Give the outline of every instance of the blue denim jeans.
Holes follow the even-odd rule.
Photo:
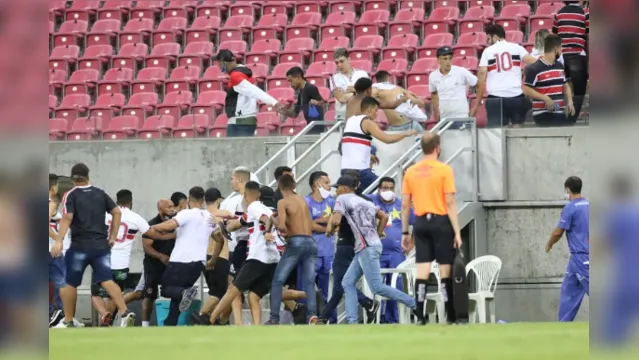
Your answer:
[[[49,252],[49,280],[53,286],[54,299],[55,303],[55,309],[50,306],[50,312],[52,312],[51,310],[63,310],[62,302],[60,296],[60,289],[66,285],[66,268],[65,259],[63,255],[54,259]]]
[[[375,295],[379,295],[388,299],[397,301],[412,309],[416,307],[415,299],[403,292],[385,284],[381,275],[380,262],[380,257],[382,253],[382,245],[368,247],[357,253],[342,281],[346,298],[345,302],[347,322],[350,324],[358,324],[358,299],[356,285],[360,278],[364,276],[370,289]]]
[[[317,244],[312,236],[293,236],[289,240],[281,259],[276,268],[272,283],[270,296],[271,310],[270,320],[277,322],[280,320],[280,308],[282,300],[282,295],[283,287],[291,271],[296,268],[298,263],[302,263],[303,273],[303,282],[307,300],[307,317],[309,318],[316,315],[317,310],[315,285],[316,271],[316,264],[318,253]]]

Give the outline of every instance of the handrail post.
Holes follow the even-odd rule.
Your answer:
[[[472,124],[471,132],[473,151],[473,201],[476,202],[479,200],[479,154],[479,145],[477,123],[476,118],[473,118],[474,120]]]

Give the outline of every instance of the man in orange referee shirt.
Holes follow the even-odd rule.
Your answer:
[[[457,319],[455,315],[453,297],[453,284],[451,276],[451,266],[453,262],[456,248],[460,248],[462,244],[456,205],[454,176],[452,167],[437,160],[440,153],[440,136],[429,133],[425,133],[421,140],[421,145],[424,156],[422,160],[408,168],[404,176],[402,190],[402,246],[406,251],[411,250],[415,245],[417,269],[417,275],[415,283],[415,296],[417,304],[417,311],[423,314],[426,299],[427,283],[431,268],[431,262],[435,261],[439,262],[441,280],[445,287],[448,298],[446,302],[447,323],[463,322],[468,319]],[[413,227],[414,241],[409,235],[408,229],[412,202],[416,218]]]

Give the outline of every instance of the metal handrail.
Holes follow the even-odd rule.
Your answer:
[[[315,144],[309,149],[313,149],[331,134],[341,127],[345,123],[341,121],[334,122],[330,121],[314,121],[310,123],[295,136],[284,146],[279,150],[259,168],[253,173],[257,176],[267,169],[269,165],[293,146],[294,146],[299,139],[310,131],[313,127],[323,125],[333,125],[327,132],[323,133],[319,140],[315,142]],[[291,167],[299,163],[304,156],[308,155],[309,151],[307,151],[299,157]],[[276,182],[272,181],[270,187]]]

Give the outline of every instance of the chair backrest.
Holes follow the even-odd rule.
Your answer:
[[[482,291],[494,294],[498,281],[499,274],[502,266],[502,262],[501,259],[493,255],[485,255],[487,256],[482,256],[473,260],[466,265],[466,271],[467,275],[472,271],[475,275],[476,283],[478,292]]]
[[[199,67],[195,66],[187,65],[189,66],[181,66],[174,68],[170,76],[171,79],[198,79],[201,71]]]
[[[530,15],[531,10],[530,5],[526,4],[510,4],[503,7],[500,14],[500,17],[509,17],[526,16]]]
[[[211,125],[210,120],[208,116],[203,114],[189,114],[181,117],[178,123],[178,126],[183,127],[198,126],[202,126],[207,127]]]
[[[369,74],[372,70],[372,62],[368,60],[351,60],[351,65],[353,69],[356,69],[365,71]]]
[[[291,23],[291,25],[319,25],[321,22],[321,13],[307,12],[305,13],[301,13],[296,15]]]
[[[207,29],[209,28],[216,29],[220,27],[221,21],[220,17],[216,16],[214,16],[208,15],[210,16],[198,17],[192,22],[191,29]]]
[[[160,126],[166,126],[175,127],[177,124],[177,120],[171,115],[164,114],[162,115],[154,115],[147,117],[142,127],[143,130],[156,130]]]
[[[106,93],[108,94],[103,94],[98,97],[95,104],[97,106],[117,106],[121,107],[126,103],[126,99],[124,94],[116,93]]]
[[[281,47],[281,41],[278,39],[261,39],[255,41],[252,46],[252,51],[263,53],[276,52],[280,51]]]
[[[223,74],[219,66],[209,66],[206,70],[202,77],[202,79],[207,79],[209,80],[214,79],[218,79],[219,76]]]
[[[268,76],[269,67],[267,64],[261,63],[251,63],[244,65],[247,67],[252,71],[253,75],[253,77],[258,78],[264,78]]]
[[[146,67],[148,68],[141,69],[138,74],[137,77],[138,80],[156,80],[165,79],[166,77],[167,69],[163,67]]]
[[[430,18],[438,20],[454,19],[459,18],[460,11],[459,8],[455,7],[439,7],[434,9],[431,13]]]
[[[161,43],[163,44],[158,44],[153,47],[152,51],[152,55],[166,55],[179,54],[180,50],[180,45],[177,43]]]
[[[110,45],[103,44],[101,45],[93,45],[89,46],[86,48],[83,56],[86,58],[94,57],[107,56],[113,55],[114,51],[112,46]]]
[[[449,33],[438,33],[436,34],[430,34],[426,36],[423,42],[423,46],[430,46],[437,47],[447,45],[453,45],[453,34]]]
[[[91,32],[95,33],[104,32],[112,32],[119,31],[121,27],[121,21],[117,19],[102,19],[96,21],[93,26]]]
[[[132,19],[128,21],[123,30],[123,31],[128,32],[133,32],[143,30],[153,30],[153,27],[154,23],[153,19],[143,18]]]
[[[107,71],[103,77],[103,81],[115,81],[128,80],[132,80],[133,76],[133,70],[129,68],[112,68]]]
[[[314,62],[310,64],[306,71],[306,75],[326,75],[334,73],[336,70],[336,66],[334,62],[328,61],[322,61],[320,62]]]
[[[328,14],[328,15],[324,24],[331,25],[347,23],[351,23],[355,22],[356,15],[355,12],[349,11],[343,11],[339,12],[335,12]]]
[[[224,26],[225,27],[245,27],[252,26],[254,21],[253,17],[249,15],[233,15],[235,16],[230,16],[227,20]]]
[[[235,53],[236,52],[244,52],[246,51],[248,46],[246,42],[242,40],[233,40],[229,41],[226,41],[220,44],[218,48],[218,50],[226,49],[231,51]]]
[[[137,105],[141,104],[148,105],[154,105],[158,103],[158,94],[154,92],[140,92],[142,93],[137,93],[132,95],[129,100],[128,104],[131,105]]]
[[[212,90],[210,91],[205,91],[201,92],[197,100],[196,104],[201,105],[209,105],[218,103],[223,104],[225,100],[226,95],[226,91],[216,90]]]
[[[388,43],[387,47],[415,47],[419,40],[417,34],[402,34],[400,35],[396,35],[391,38]]]
[[[173,105],[174,104],[182,104],[191,103],[192,101],[192,93],[189,91],[181,90],[183,91],[177,91],[171,92],[165,95],[163,102],[163,104]]]
[[[384,40],[383,36],[379,35],[366,35],[360,36],[355,40],[353,47],[356,48],[378,48],[382,47]]]
[[[212,54],[213,52],[213,43],[206,41],[200,41],[198,42],[193,42],[188,44],[185,48],[183,54]]]
[[[53,69],[49,70],[49,83],[57,83],[66,81],[67,73],[65,70],[61,69]]]
[[[294,67],[299,66],[297,67],[302,67],[301,64],[293,62],[287,62],[285,63],[280,63],[273,68],[271,75],[275,77],[275,76],[280,77],[285,77],[288,70]]]
[[[261,17],[257,25],[258,27],[281,26],[285,26],[287,23],[287,16],[284,14],[277,13],[273,13],[271,14],[266,14]]]
[[[79,56],[80,50],[79,46],[75,45],[65,45],[63,46],[56,46],[52,51],[50,58],[76,58]]]
[[[368,10],[370,11],[366,11],[362,14],[359,22],[362,23],[373,23],[382,21],[387,21],[390,17],[390,12],[387,10]]]
[[[60,27],[58,32],[63,33],[84,32],[87,30],[88,26],[88,22],[84,20],[79,20],[75,19],[73,20],[65,21]]]
[[[142,56],[147,55],[148,51],[148,45],[144,43],[128,43],[130,44],[125,44],[121,46],[119,51],[119,55],[124,56]]]
[[[332,37],[324,38],[321,43],[318,49],[323,50],[333,50],[331,49],[342,47],[347,48],[350,42],[349,38],[345,36],[338,36],[336,37]]]
[[[132,128],[137,129],[142,126],[141,119],[136,116],[130,115],[125,115],[121,116],[117,116],[112,118],[108,126],[108,129],[113,130],[119,130],[125,128]]]
[[[183,29],[185,28],[187,24],[187,20],[186,18],[178,17],[171,17],[167,18],[164,18],[160,23],[157,28],[157,30],[164,30]]]
[[[486,16],[491,17],[489,16],[494,16],[495,12],[495,8],[492,6],[475,6],[470,8],[466,11],[465,18],[477,18]]]
[[[90,105],[90,96],[87,94],[70,94],[72,95],[67,95],[63,98],[60,106],[63,107],[70,107],[79,106],[86,107]]]
[[[398,22],[403,21],[403,22],[417,20],[423,20],[424,18],[424,9],[418,8],[406,8],[398,11],[395,17],[394,21]]]
[[[311,38],[295,38],[290,40],[289,39],[286,43],[285,48],[286,51],[299,50],[301,51],[313,49],[315,45],[315,41]]]

